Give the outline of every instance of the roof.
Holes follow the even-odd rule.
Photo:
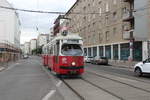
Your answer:
[[[80,0],[76,0],[76,1],[71,8],[67,11],[66,15],[70,13],[70,12],[75,6],[79,1]]]

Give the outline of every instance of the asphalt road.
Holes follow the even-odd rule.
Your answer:
[[[0,100],[42,100],[50,91],[55,89],[55,87],[52,81],[51,79],[50,81],[50,76],[48,76],[42,68],[41,62],[39,57],[31,57],[28,59],[22,60],[9,67],[9,68],[1,72],[0,73]]]
[[[143,82],[150,83],[150,74],[146,74],[142,76],[144,77],[138,77],[134,75],[134,69],[131,69],[127,67],[127,68],[115,66],[107,65],[96,65],[88,63],[85,64],[86,71],[92,71],[90,70],[96,71],[100,73],[101,72],[108,74],[113,75],[120,77],[131,79],[136,80]]]
[[[79,100],[79,98],[65,85],[57,78],[56,78],[54,74],[42,66],[42,63],[40,57],[31,57],[28,59],[20,60],[20,61],[8,67],[9,68],[0,72],[0,100]],[[100,97],[103,100],[110,100],[110,98],[116,100],[121,97],[125,100],[141,100],[142,97],[144,99],[142,100],[149,100],[150,98],[149,96],[150,92],[149,84],[150,82],[150,75],[146,75],[143,77],[138,77],[134,76],[133,70],[131,69],[114,66],[95,65],[91,64],[87,63],[89,64],[85,64],[85,72],[82,76],[83,80],[79,78],[75,79],[67,79],[66,81],[75,89],[88,100],[99,100]],[[54,96],[54,98],[48,99],[44,99],[48,96],[55,92],[56,91],[54,90],[59,91],[60,95],[56,92]],[[90,72],[94,72],[95,74],[89,73]],[[98,75],[96,75],[97,72]]]

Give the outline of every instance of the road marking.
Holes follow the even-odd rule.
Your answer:
[[[0,71],[2,71],[6,68],[2,67],[1,66]]]
[[[51,97],[55,94],[56,90],[52,90],[41,100],[50,100]]]
[[[62,81],[60,81],[55,85],[58,87],[60,87],[62,83]]]

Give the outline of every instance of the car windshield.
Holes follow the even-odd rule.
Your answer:
[[[75,44],[65,44],[63,45],[62,46],[62,54],[68,56],[82,56],[83,52],[80,46],[81,45]]]

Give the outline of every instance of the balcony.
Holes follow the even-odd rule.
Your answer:
[[[128,40],[132,39],[133,38],[133,34],[134,30],[130,30],[128,31],[124,31],[123,35],[123,39]]]
[[[123,21],[132,21],[130,20],[134,19],[133,12],[131,11],[127,11],[127,12],[123,14]]]
[[[125,2],[133,2],[133,0],[122,0]]]

